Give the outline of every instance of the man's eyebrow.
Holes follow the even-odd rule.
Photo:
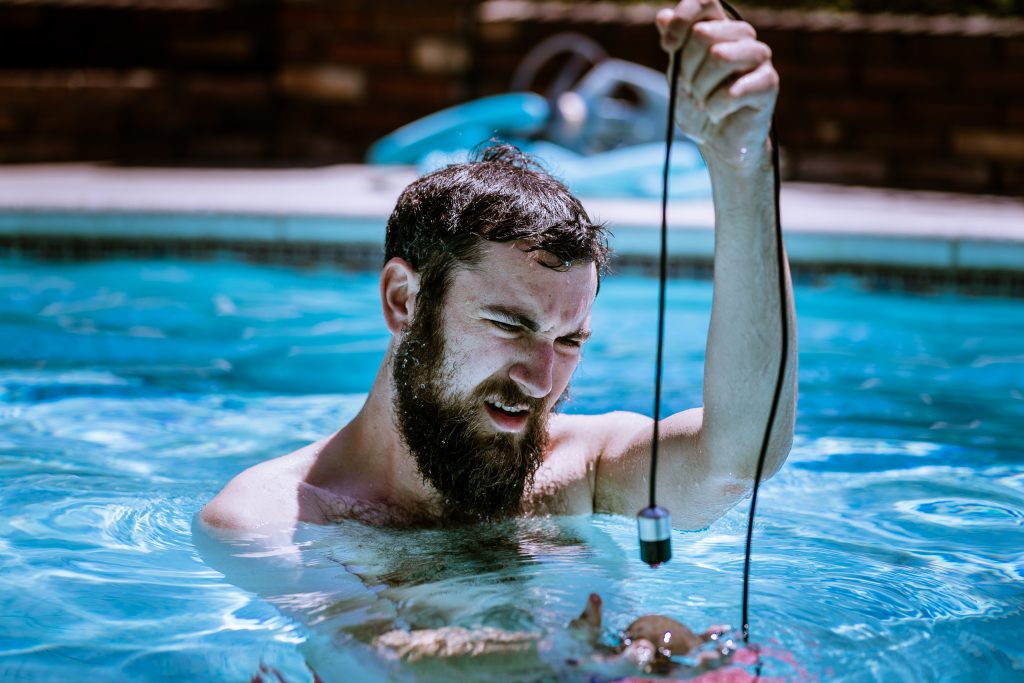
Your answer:
[[[529,316],[526,312],[512,307],[501,305],[492,305],[483,307],[482,312],[499,317],[522,327],[532,332],[537,332],[539,329],[539,324]],[[585,341],[591,336],[590,330],[581,327],[562,337],[569,338]]]

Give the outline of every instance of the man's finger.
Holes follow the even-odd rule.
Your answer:
[[[753,116],[772,108],[775,98],[774,93],[764,92],[742,98],[718,97],[718,93],[725,93],[724,89],[712,96],[707,106],[709,128],[720,125],[726,120],[740,112],[746,112]],[[712,136],[710,133],[707,136],[709,140]]]
[[[746,73],[754,70],[762,64],[769,61],[771,57],[771,50],[766,44],[750,39],[745,39],[741,41],[717,43],[711,46],[707,57],[699,70],[694,76],[691,91],[696,100],[704,100],[727,81],[731,82]]]
[[[759,110],[772,108],[778,92],[778,76],[770,63],[764,63],[756,69],[742,76],[728,87],[715,90],[706,101],[705,108],[709,118],[716,123],[721,121],[740,109],[747,108]]]
[[[756,38],[756,31],[749,23],[725,19],[727,20],[706,20],[695,24],[693,31],[695,35],[701,37],[706,43],[711,44],[724,41],[732,41]]]
[[[723,20],[727,18],[718,0],[683,0],[672,10],[665,9],[658,12],[656,16],[656,24],[661,35],[661,46],[667,51],[672,52],[684,46],[691,28],[697,21],[712,20]]]
[[[725,20],[708,20],[695,23],[688,35],[682,54],[682,61],[680,73],[680,80],[684,91],[691,92],[695,89],[694,82],[698,74],[709,57],[709,51],[712,46],[723,41],[736,41],[749,39],[757,36],[753,29],[748,23]]]
[[[764,62],[756,69],[744,75],[729,87],[729,91],[734,97],[743,98],[765,92],[771,93],[772,98],[777,96],[779,81],[778,74],[770,62]]]
[[[675,9],[675,14],[688,23],[693,23],[704,20],[727,19],[727,16],[718,0],[682,0]]]
[[[675,30],[671,25],[675,16],[675,11],[669,8],[665,8],[658,11],[655,18],[655,23],[660,35],[663,49],[671,51],[677,48],[680,41],[679,36],[675,36]]]

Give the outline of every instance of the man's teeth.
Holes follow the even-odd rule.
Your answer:
[[[508,405],[498,401],[492,401],[492,405],[507,413],[516,414],[526,412],[527,408],[519,406],[514,406]]]

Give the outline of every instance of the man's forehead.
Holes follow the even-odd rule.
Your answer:
[[[537,260],[536,252],[528,252],[505,243],[488,248],[475,266],[456,272],[452,293],[456,298],[449,299],[450,304],[475,308],[479,312],[489,308],[511,310],[536,321],[539,328],[567,325],[580,326],[589,316],[596,293],[597,273],[594,263],[579,263],[566,268],[554,269]]]
[[[574,268],[585,270],[592,270],[596,273],[596,264],[592,261],[572,261],[566,260],[556,254],[528,242],[518,241],[498,242],[484,241],[481,246],[481,263],[485,262],[489,265],[498,265],[509,264],[524,265],[532,269],[544,269],[556,271],[568,271]]]

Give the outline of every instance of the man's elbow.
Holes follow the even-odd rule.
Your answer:
[[[781,469],[789,454],[793,443],[793,429],[778,429],[773,433],[772,437],[763,453],[761,452],[762,442],[751,442],[744,450],[748,455],[733,461],[726,471],[721,472],[721,485],[726,491],[727,496],[738,500],[749,495],[753,488],[755,480],[764,481],[771,478]]]
[[[764,460],[764,467],[761,479],[762,481],[770,478],[776,474],[782,467],[788,457],[793,445],[794,432],[791,426],[789,428],[783,429],[774,434],[769,444]]]
[[[721,482],[728,482],[729,491],[741,497],[749,494],[760,468],[760,480],[765,480],[775,475],[785,463],[793,444],[794,433],[792,420],[787,420],[781,424],[777,424],[766,447],[764,447],[764,432],[749,431],[741,437],[737,435],[717,441],[707,448],[709,473],[720,478]]]
[[[770,437],[766,446],[764,446],[764,426],[759,435],[753,458],[746,459],[749,467],[745,478],[753,485],[757,472],[757,468],[761,466],[760,481],[767,480],[776,474],[783,466],[792,448],[794,440],[796,404],[795,396],[790,400],[783,401],[778,412],[775,416]],[[764,454],[760,452],[764,447]]]

